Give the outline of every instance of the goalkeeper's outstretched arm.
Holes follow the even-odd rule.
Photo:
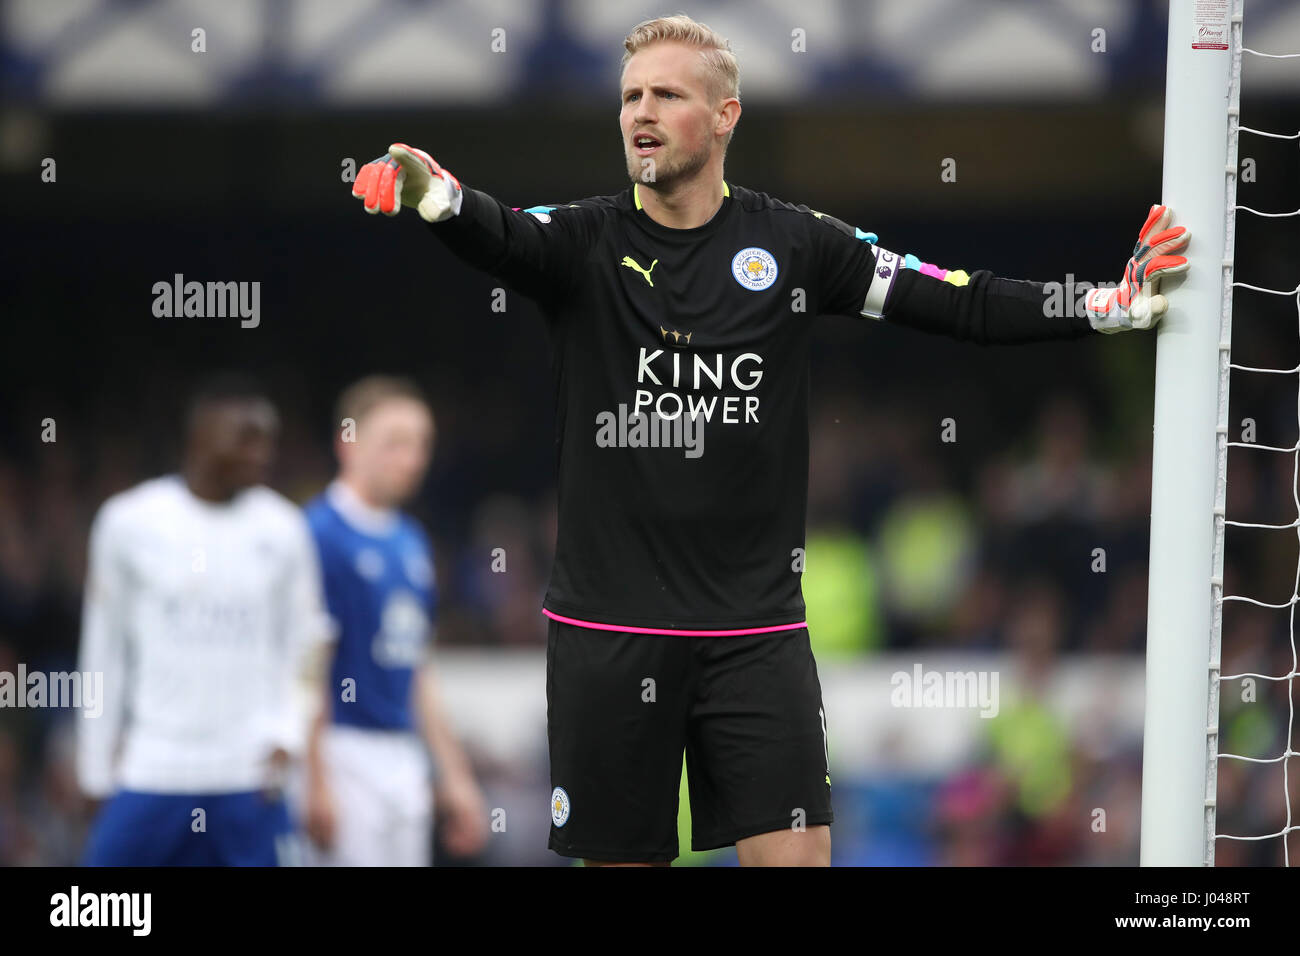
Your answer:
[[[593,231],[590,212],[576,205],[515,210],[484,192],[463,186],[458,179],[422,150],[398,143],[391,145],[387,154],[361,168],[351,190],[354,197],[361,199],[367,212],[394,216],[402,206],[414,207],[438,238],[461,260],[498,278],[527,295],[541,299],[562,297],[581,276],[581,265],[591,244]]]
[[[1095,332],[1107,333],[1152,327],[1167,309],[1167,299],[1158,292],[1160,279],[1187,271],[1187,258],[1174,254],[1185,250],[1191,237],[1183,227],[1168,228],[1173,214],[1166,206],[1152,206],[1122,280],[1115,288],[1093,290],[1085,297],[1083,310],[1076,310],[1072,295],[1064,302],[1061,290],[1042,283],[998,277],[988,271],[951,271],[876,247],[874,270],[859,314],[978,344],[1011,344],[1084,337]]]

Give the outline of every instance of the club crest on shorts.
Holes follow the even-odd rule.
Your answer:
[[[570,814],[570,799],[566,791],[561,787],[555,787],[551,797],[551,814],[553,823],[557,828],[565,826]]]
[[[778,274],[778,267],[774,256],[766,250],[759,247],[748,247],[741,250],[733,257],[731,269],[733,276],[740,285],[750,291],[761,291],[767,289],[775,282]]]

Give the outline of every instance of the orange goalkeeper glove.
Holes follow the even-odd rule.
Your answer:
[[[352,195],[363,200],[366,212],[395,216],[403,205],[415,208],[421,217],[431,223],[441,221],[459,213],[463,196],[462,189],[455,176],[440,166],[427,152],[396,142],[383,157],[366,164],[360,169],[352,188]]]
[[[1189,262],[1184,256],[1172,254],[1185,250],[1191,237],[1184,227],[1168,228],[1173,214],[1165,205],[1153,205],[1140,233],[1133,255],[1127,264],[1123,279],[1117,288],[1092,290],[1085,298],[1085,309],[1092,327],[1100,332],[1109,333],[1131,329],[1147,329],[1153,326],[1169,307],[1166,298],[1158,293],[1160,280],[1164,277],[1185,272]]]

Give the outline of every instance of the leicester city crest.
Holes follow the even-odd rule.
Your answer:
[[[737,282],[743,287],[751,291],[762,291],[773,285],[778,275],[778,267],[774,256],[766,250],[759,247],[747,247],[737,252],[732,261],[732,273]]]

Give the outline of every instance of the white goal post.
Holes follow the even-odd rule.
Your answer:
[[[1173,209],[1174,222],[1190,229],[1189,271],[1169,297],[1169,310],[1157,327],[1140,860],[1142,866],[1213,865],[1217,729],[1223,502],[1217,499],[1220,456],[1226,456],[1226,433],[1220,433],[1220,422],[1226,423],[1228,354],[1219,347],[1231,326],[1232,262],[1226,261],[1235,192],[1235,166],[1229,164],[1229,106],[1235,106],[1231,66],[1241,21],[1233,12],[1233,0],[1171,0],[1168,27],[1162,201]]]

